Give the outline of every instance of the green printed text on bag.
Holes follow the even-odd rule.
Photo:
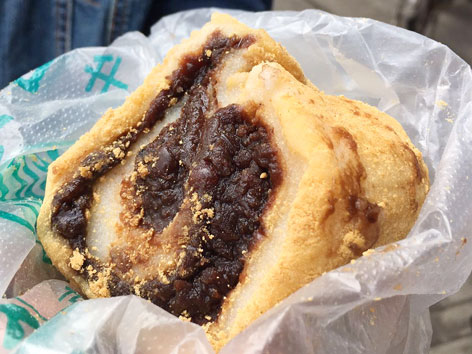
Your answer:
[[[3,342],[3,347],[7,349],[12,349],[23,339],[25,332],[21,322],[29,326],[34,329],[36,329],[39,327],[39,323],[37,319],[32,316],[29,311],[22,307],[14,304],[0,304],[0,313],[4,313],[7,317],[7,321],[6,330]]]

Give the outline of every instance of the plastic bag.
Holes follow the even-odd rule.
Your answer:
[[[472,73],[470,67],[445,46],[415,33],[367,19],[344,18],[313,10],[302,12],[277,12],[253,13],[226,11],[251,27],[263,27],[298,60],[310,80],[327,93],[341,95],[371,103],[399,120],[416,146],[423,152],[433,183],[418,220],[406,239],[370,252],[350,264],[327,273],[295,293],[262,316],[222,349],[222,353],[246,352],[349,353],[427,353],[432,338],[428,307],[458,290],[472,269],[472,242],[467,242],[472,228],[472,134]],[[56,303],[67,291],[65,282],[56,281],[52,296],[48,279],[59,278],[37,241],[34,231],[35,220],[43,193],[47,165],[91,127],[109,106],[118,107],[170,48],[209,20],[212,10],[202,9],[180,13],[164,18],[153,27],[149,39],[139,33],[128,33],[106,48],[83,48],[66,54],[18,79],[0,92],[0,292],[12,298],[44,280],[34,291],[35,305],[23,306],[31,316],[53,317],[47,304]],[[147,352],[212,353],[201,327],[181,321],[139,298],[129,296],[77,302],[40,326],[30,336],[26,320],[2,315],[2,305],[14,303],[21,307],[18,300],[0,300],[0,353],[6,342],[19,353],[38,353],[50,350],[73,353],[86,352],[116,353]]]

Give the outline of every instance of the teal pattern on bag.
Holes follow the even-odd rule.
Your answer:
[[[28,199],[22,202],[13,201],[8,203],[10,205],[16,206],[21,213],[22,217],[12,213],[0,210],[0,219],[5,219],[23,226],[27,228],[32,232],[34,237],[35,231],[36,221],[39,211],[41,205],[41,201],[32,199]],[[49,261],[43,258],[47,264]]]
[[[42,254],[41,256],[42,262],[47,264],[52,265],[52,261],[51,260],[46,253],[43,246],[39,240],[36,240],[36,245],[37,243],[40,247],[42,252]]]
[[[10,213],[0,210],[0,219],[5,219],[14,222],[23,226],[27,228],[33,233],[35,233],[35,227],[27,220],[14,214]]]
[[[13,117],[5,114],[1,115],[0,116],[0,129],[13,119]],[[4,153],[4,149],[3,145],[0,145],[0,162],[2,158]]]
[[[108,75],[101,72],[105,63],[113,61],[113,55],[102,55],[100,56],[94,56],[94,61],[98,64],[95,70],[90,66],[86,64],[85,72],[91,74],[91,77],[85,89],[86,92],[90,92],[94,86],[97,79],[104,81],[104,84],[101,93],[106,93],[111,85],[112,85],[122,89],[127,90],[128,85],[118,80],[114,77],[121,63],[122,58],[118,56],[115,60],[113,67]]]
[[[23,89],[31,93],[37,93],[40,86],[40,82],[43,78],[46,72],[52,63],[54,61],[51,61],[35,69],[29,79],[21,77],[13,82]]]
[[[17,207],[14,213],[5,211],[0,209],[0,219],[4,219],[16,223],[25,227],[30,230],[35,238],[36,221],[44,194],[48,166],[60,155],[56,148],[47,151],[19,156],[5,163],[0,166],[0,202],[4,202]],[[51,264],[51,262],[43,250],[42,260],[46,263]]]
[[[47,318],[46,318],[40,314],[38,310],[33,306],[21,298],[19,297],[15,297],[15,299],[32,310],[42,321],[47,321]]]
[[[44,195],[47,170],[48,167],[59,155],[56,149],[45,152],[18,156],[10,161],[4,168],[0,167],[0,201],[11,200],[22,200],[29,198],[42,199]]]
[[[5,126],[9,121],[13,120],[13,117],[5,114],[1,115],[0,116],[0,128],[3,128],[4,124]]]
[[[65,299],[70,295],[75,295],[68,299],[71,304],[76,302],[81,299],[81,296],[74,290],[68,286],[65,286],[65,288],[66,292],[61,295],[58,299],[59,302],[61,302]]]
[[[30,312],[23,307],[13,304],[0,304],[0,313],[6,314],[7,320],[6,331],[4,337],[3,343],[3,347],[7,349],[12,349],[24,338],[25,332],[21,322],[31,327],[31,328],[36,329],[39,327],[39,323],[37,319],[30,314]]]

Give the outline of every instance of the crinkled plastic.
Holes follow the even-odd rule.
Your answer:
[[[433,184],[417,222],[405,240],[369,252],[354,262],[325,274],[295,293],[262,316],[222,349],[221,353],[428,353],[431,337],[429,306],[459,290],[472,269],[472,242],[468,242],[472,225],[472,75],[470,67],[445,46],[415,33],[367,19],[342,18],[318,11],[309,10],[302,12],[270,12],[262,13],[228,12],[249,26],[264,28],[299,61],[308,78],[325,92],[362,100],[378,107],[399,120],[416,146],[422,151],[428,166]],[[86,48],[73,51],[27,74],[0,92],[0,292],[12,298],[44,280],[59,277],[37,243],[34,226],[44,187],[47,165],[93,125],[109,106],[116,107],[141,83],[146,75],[171,47],[208,21],[213,10],[202,9],[180,13],[164,18],[154,26],[148,38],[139,33],[128,33],[106,48]],[[146,301],[130,296],[117,298],[82,301],[67,308],[32,332],[21,318],[15,320],[1,312],[1,305],[17,300],[2,300],[0,307],[0,353],[7,337],[15,335],[13,346],[18,353],[69,352],[129,353],[133,352],[212,353],[202,330],[194,324],[182,322]],[[36,306],[26,307],[33,318],[48,310],[52,291],[36,291]],[[24,333],[11,331],[19,323]],[[67,284],[56,280],[63,290]]]

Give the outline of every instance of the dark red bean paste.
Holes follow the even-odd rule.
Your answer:
[[[280,172],[276,157],[276,151],[271,147],[269,134],[265,128],[251,123],[250,118],[235,104],[220,109],[210,117],[203,117],[204,109],[199,109],[203,95],[191,94],[178,121],[164,129],[156,140],[142,150],[135,163],[144,163],[143,157],[159,156],[157,163],[150,162],[145,164],[149,171],[145,178],[137,178],[137,190],[142,189],[143,225],[161,230],[170,222],[168,215],[163,215],[161,208],[182,212],[182,199],[198,196],[195,201],[198,205],[197,218],[195,212],[182,213],[188,215],[189,240],[186,246],[184,260],[174,276],[170,278],[170,284],[164,284],[157,280],[148,283],[139,291],[147,298],[177,316],[186,311],[193,321],[200,324],[207,322],[209,317],[216,318],[224,296],[237,285],[244,263],[244,255],[257,240],[256,232],[263,233],[259,220],[267,204],[270,191],[280,182]],[[121,294],[112,289],[114,295]],[[193,208],[192,202],[187,209]],[[118,286],[121,292],[124,286]]]
[[[257,234],[263,234],[260,218],[268,204],[270,195],[280,182],[281,176],[276,151],[270,143],[271,131],[254,122],[251,116],[236,104],[213,110],[218,104],[211,89],[212,74],[228,51],[250,46],[254,40],[249,36],[239,38],[235,36],[228,38],[217,32],[209,39],[199,54],[186,56],[172,75],[169,89],[161,91],[153,101],[141,124],[115,141],[111,146],[88,156],[80,165],[90,170],[91,174],[83,176],[79,173],[56,194],[53,201],[52,225],[55,231],[69,241],[71,247],[84,251],[86,247],[86,210],[91,207],[93,183],[121,161],[112,151],[117,147],[126,151],[142,132],[163,118],[172,99],[187,96],[179,119],[162,129],[158,137],[139,151],[135,163],[135,171],[144,166],[148,173],[138,176],[134,185],[134,196],[144,213],[139,227],[154,230],[156,235],[165,228],[182,208],[184,199],[194,196],[200,210],[212,210],[198,218],[188,220],[189,238],[183,261],[167,285],[156,279],[149,281],[140,288],[139,295],[178,316],[185,312],[195,323],[203,324],[217,317],[226,294],[237,285],[244,263],[245,255],[257,241]],[[113,271],[109,287],[112,296],[135,293],[134,287]],[[96,269],[101,267],[96,260],[86,259],[83,266],[84,275],[93,280],[93,275],[86,270],[89,265]]]

